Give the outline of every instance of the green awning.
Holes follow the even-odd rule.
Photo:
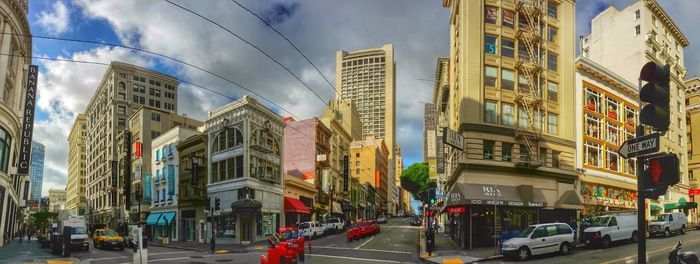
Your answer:
[[[168,212],[166,212],[162,213],[162,217],[159,219],[157,224],[160,225],[170,225],[172,224],[176,214],[176,212],[172,211]]]
[[[149,225],[155,225],[159,220],[160,219],[162,214],[160,213],[151,213],[147,218],[146,220],[146,224]]]
[[[682,209],[686,209],[697,208],[697,203],[693,202],[688,202],[683,198],[681,197],[677,203],[668,203],[664,205],[664,209],[667,210]]]
[[[658,205],[654,204],[651,204],[650,209],[650,211],[659,211],[663,209]]]

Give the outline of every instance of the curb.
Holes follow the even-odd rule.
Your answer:
[[[198,252],[203,253],[207,253],[211,251],[209,249],[201,250],[203,249],[185,247],[168,245],[156,244],[150,244],[149,246],[168,248],[186,250]],[[243,248],[239,249],[219,249],[214,252],[214,254],[226,254],[230,253],[234,254],[243,253],[248,253],[252,251],[255,251],[255,248]]]

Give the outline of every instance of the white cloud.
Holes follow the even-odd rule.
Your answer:
[[[50,12],[43,11],[39,14],[38,18],[38,22],[41,27],[46,31],[52,34],[59,34],[64,32],[68,30],[69,23],[70,17],[66,5],[61,1],[56,1],[53,5],[53,10]]]

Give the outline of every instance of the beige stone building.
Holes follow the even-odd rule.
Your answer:
[[[178,81],[173,77],[154,71],[124,63],[113,61],[107,70],[84,112],[87,126],[86,145],[86,166],[87,182],[86,193],[91,223],[98,224],[106,224],[111,227],[115,228],[121,220],[124,204],[118,203],[122,198],[123,185],[117,184],[124,179],[117,179],[115,183],[112,178],[111,161],[118,161],[118,152],[117,137],[120,131],[128,128],[128,119],[136,109],[142,106],[148,106],[160,109],[167,112],[176,113]]]
[[[336,88],[342,99],[351,99],[357,109],[362,126],[361,139],[371,135],[378,139],[383,139],[389,152],[388,165],[388,178],[391,183],[395,182],[394,160],[395,150],[395,105],[396,99],[394,49],[393,44],[386,44],[382,48],[353,51],[338,51],[336,55]],[[387,213],[395,214],[398,197],[398,190],[393,183],[386,191],[386,199],[382,205]],[[356,139],[357,135],[352,136]]]
[[[50,206],[49,211],[53,212],[57,212],[65,209],[65,204],[67,200],[67,195],[66,190],[60,189],[49,189],[48,194],[49,192],[49,202]]]
[[[688,174],[689,184],[691,189],[700,189],[700,183],[698,179],[700,176],[700,128],[700,102],[700,78],[694,77],[685,81],[686,89],[685,105],[686,109],[686,131],[688,163]],[[696,207],[690,210],[694,216],[698,219],[698,211]],[[690,195],[690,200],[689,201],[697,203],[700,199]]]
[[[65,209],[69,211],[71,215],[84,215],[86,207],[86,198],[85,194],[86,178],[86,165],[85,144],[86,128],[87,128],[85,116],[84,114],[78,114],[74,122],[68,137],[68,171],[67,194],[67,201],[65,207]]]
[[[389,163],[388,159],[389,153],[386,145],[384,139],[378,139],[372,136],[368,136],[363,140],[357,140],[352,142],[350,146],[350,156],[349,161],[350,175],[355,178],[359,178],[359,184],[370,184],[376,191],[377,200],[380,207],[375,209],[372,213],[376,216],[386,211],[381,206],[386,204],[388,194],[387,189],[395,185],[395,181],[388,179],[388,171]]]
[[[591,34],[583,39],[581,44],[583,56],[615,73],[631,83],[637,83],[641,66],[650,61],[662,64],[669,64],[671,73],[670,84],[670,129],[661,139],[661,152],[677,153],[680,163],[680,183],[669,188],[667,194],[660,197],[659,201],[664,207],[664,211],[676,210],[677,205],[685,201],[690,201],[688,194],[689,187],[687,145],[686,137],[685,78],[687,71],[684,65],[684,49],[690,42],[656,0],[640,0],[619,11],[613,7],[609,7],[594,18],[591,22]],[[630,65],[639,65],[631,68]]]
[[[327,162],[331,170],[331,182],[334,186],[334,202],[339,204],[335,207],[339,207],[346,218],[352,209],[350,198],[351,179],[348,166],[348,177],[344,178],[344,158],[347,156],[349,162],[349,150],[352,139],[351,135],[344,129],[338,119],[331,117],[323,117],[319,119],[323,125],[330,129],[331,135],[329,139],[330,150],[329,157],[327,157]]]
[[[522,229],[533,223],[560,221],[573,224],[578,212],[567,208],[556,202],[575,190],[574,186],[578,176],[575,170],[574,89],[575,6],[572,0],[541,1],[497,0],[444,0],[443,5],[450,10],[450,30],[449,89],[445,115],[449,118],[448,127],[465,137],[464,151],[450,150],[447,156],[448,161],[446,176],[448,194],[446,204],[449,214],[453,239],[463,248],[488,247],[494,246],[494,233]]]

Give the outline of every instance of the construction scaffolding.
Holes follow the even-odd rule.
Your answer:
[[[516,63],[516,68],[520,76],[524,76],[527,81],[526,87],[519,86],[515,95],[515,102],[518,107],[520,117],[520,111],[526,111],[528,124],[519,123],[515,131],[515,139],[521,141],[519,154],[515,156],[514,161],[516,166],[524,168],[536,168],[542,165],[539,158],[539,146],[544,120],[542,109],[542,92],[544,84],[543,71],[543,34],[543,17],[545,5],[543,0],[517,0],[516,9],[519,14],[519,21],[516,36],[519,42]]]

